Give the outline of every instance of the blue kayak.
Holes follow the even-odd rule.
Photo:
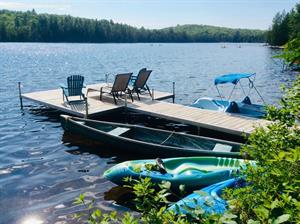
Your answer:
[[[178,214],[188,214],[190,210],[193,210],[197,208],[200,208],[204,210],[204,214],[222,214],[226,211],[227,207],[227,201],[221,198],[222,191],[226,188],[234,188],[232,187],[239,188],[245,186],[244,180],[239,178],[235,179],[231,179],[214,184],[204,188],[191,194],[169,207],[167,211],[172,211]]]
[[[185,185],[186,190],[190,191],[194,190],[232,178],[238,169],[246,165],[246,161],[241,159],[228,158],[222,157],[181,157],[177,158],[161,159],[163,170],[158,166],[156,160],[141,160],[129,161],[118,164],[107,170],[104,174],[106,178],[119,185],[124,185],[124,178],[129,177],[136,179],[150,177],[153,182],[160,183],[163,181],[169,181],[173,190],[178,190],[180,185]],[[253,166],[253,160],[248,162]]]

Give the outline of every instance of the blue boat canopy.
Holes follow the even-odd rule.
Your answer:
[[[216,78],[215,79],[214,83],[216,84],[214,85],[229,83],[235,84],[236,85],[239,81],[240,79],[244,78],[248,78],[256,74],[254,73],[251,74],[247,73],[235,73],[231,74],[227,74],[220,76]]]

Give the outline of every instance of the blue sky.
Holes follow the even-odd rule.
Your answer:
[[[236,28],[248,28],[267,29],[271,23],[276,12],[284,10],[288,11],[295,6],[296,3],[300,3],[300,0],[52,0],[16,0],[6,1],[0,0],[0,9],[21,10],[26,10],[34,8],[37,12],[42,13],[69,14],[75,16],[90,18],[107,19],[111,19],[116,22],[120,22],[139,27],[143,26],[147,28],[160,28],[182,24],[200,24],[220,26]]]

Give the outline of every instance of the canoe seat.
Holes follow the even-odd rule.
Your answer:
[[[107,133],[111,135],[118,136],[119,136],[130,130],[130,128],[118,127],[108,132]]]
[[[228,145],[224,145],[224,144],[217,143],[213,149],[213,151],[222,152],[231,152],[232,146]]]

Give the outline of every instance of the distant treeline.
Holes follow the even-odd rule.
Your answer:
[[[267,41],[270,45],[274,45],[278,46],[282,45],[295,38],[300,35],[300,4],[297,4],[294,9],[287,13],[285,11],[276,14],[273,20],[273,23],[270,29],[267,34]]]
[[[266,32],[261,30],[239,29],[234,29],[210,26],[202,25],[185,25],[161,29],[154,29],[136,28],[128,25],[116,23],[112,21],[104,20],[88,19],[62,15],[38,14],[34,11],[20,12],[4,10],[0,10],[0,42],[74,42],[97,43],[106,43],[110,42],[121,43],[146,42],[265,42],[266,38]]]

